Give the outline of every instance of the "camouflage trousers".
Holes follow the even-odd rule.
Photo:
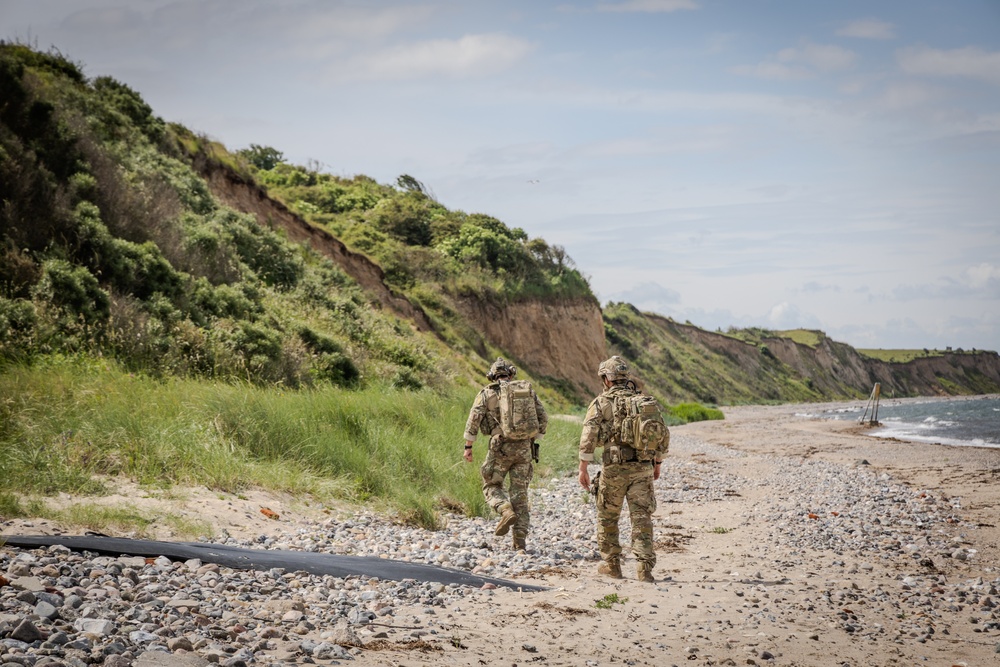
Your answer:
[[[652,567],[657,562],[653,544],[652,515],[656,509],[656,501],[653,486],[653,468],[649,462],[631,462],[619,464],[605,464],[601,471],[596,502],[598,519],[597,536],[598,548],[604,561],[619,557],[622,551],[619,539],[619,522],[624,503],[628,502],[631,525],[631,548],[637,560]]]
[[[533,469],[530,440],[507,440],[500,436],[493,436],[490,441],[488,454],[481,468],[483,494],[488,505],[497,512],[504,502],[510,502],[517,518],[513,528],[514,537],[527,537],[530,525],[528,497],[528,488],[533,476]],[[509,489],[505,492],[503,482],[505,477],[509,478]]]

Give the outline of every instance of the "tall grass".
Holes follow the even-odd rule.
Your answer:
[[[477,443],[475,466],[462,461],[462,432],[475,391],[417,392],[380,387],[354,391],[336,388],[296,391],[184,379],[157,380],[129,374],[106,362],[55,359],[44,365],[7,367],[0,372],[0,493],[31,497],[57,493],[100,494],[119,475],[146,486],[197,485],[234,494],[251,487],[306,496],[321,502],[335,499],[372,504],[397,513],[401,521],[435,527],[442,507],[480,516],[486,512],[477,468],[485,454],[485,440]],[[553,419],[544,442],[540,476],[573,468],[580,426],[572,421]]]

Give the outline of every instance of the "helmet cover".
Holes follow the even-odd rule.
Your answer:
[[[612,382],[623,381],[629,379],[630,371],[628,365],[622,357],[615,355],[599,364],[598,375]]]
[[[496,361],[491,366],[486,375],[487,378],[492,381],[502,376],[506,376],[508,378],[513,378],[517,371],[516,367],[503,359],[502,357],[498,357]]]

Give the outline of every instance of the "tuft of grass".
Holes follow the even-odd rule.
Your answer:
[[[714,408],[706,407],[698,403],[681,403],[669,408],[669,413],[678,419],[683,423],[687,423],[708,420],[722,420],[725,418],[722,411]]]
[[[5,491],[0,491],[0,520],[23,517],[27,515],[26,511],[17,495],[11,492]]]
[[[732,529],[720,526],[715,526],[710,532],[717,534],[726,534],[732,531]]]
[[[614,604],[623,604],[628,601],[628,598],[620,598],[617,593],[612,593],[606,595],[602,598],[595,601],[595,607],[599,609],[611,609]]]

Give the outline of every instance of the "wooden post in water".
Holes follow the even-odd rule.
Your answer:
[[[867,404],[863,416],[859,419],[859,423],[866,423],[870,426],[878,426],[878,411],[880,396],[880,383],[876,382],[874,386]],[[867,422],[865,421],[868,416],[871,411],[871,417]]]

